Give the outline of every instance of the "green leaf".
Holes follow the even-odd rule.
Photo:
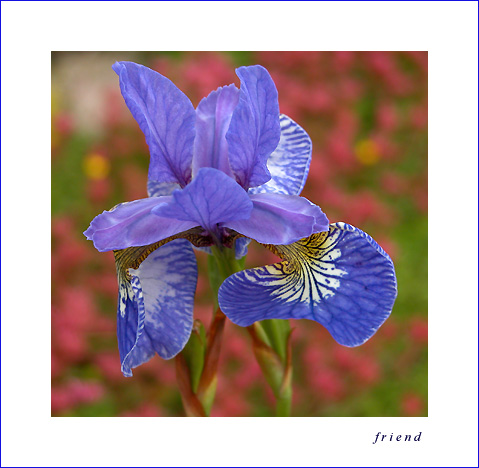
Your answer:
[[[211,409],[213,405],[216,392],[217,382],[217,375],[215,375],[210,383],[210,384],[202,394],[200,400],[207,416],[209,416]]]
[[[206,335],[205,328],[199,319],[195,320],[191,336],[183,351],[183,354],[190,373],[191,384],[193,392],[196,392],[197,390],[204,366],[206,346]]]
[[[288,320],[274,319],[261,321],[261,325],[263,330],[268,339],[268,343],[279,356],[284,364],[285,363],[287,354],[287,346],[291,328]]]

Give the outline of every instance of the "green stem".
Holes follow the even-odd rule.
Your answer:
[[[289,416],[291,410],[292,388],[291,376],[292,372],[291,365],[291,356],[290,329],[288,321],[268,320],[254,323],[249,329],[253,337],[255,354],[264,375],[276,396],[276,416]],[[216,304],[217,300],[218,289],[226,278],[243,269],[240,264],[235,258],[235,250],[216,246],[211,247],[213,255],[208,262],[210,280]]]
[[[271,346],[277,353],[281,359],[282,362],[285,362],[286,358],[287,350],[287,338],[289,334],[290,328],[288,322],[283,320],[275,319],[269,319],[261,322],[264,332],[267,336]]]
[[[218,270],[221,275],[223,281],[228,277],[237,272],[241,270],[238,262],[235,257],[235,250],[233,249],[215,246],[212,246],[211,248],[213,255],[215,259]]]
[[[289,385],[283,392],[276,400],[276,416],[281,417],[286,417],[290,416],[291,409],[292,389]]]
[[[292,393],[292,369],[291,332],[284,336],[284,347],[286,350],[285,358],[282,360],[279,354],[269,343],[268,332],[262,326],[263,323],[256,322],[247,328],[252,338],[253,350],[257,361],[267,382],[273,391],[276,399],[276,416],[290,416]]]
[[[264,325],[263,327],[265,321],[261,322],[256,322],[251,326],[254,327],[254,331],[259,339],[268,346],[272,348],[272,344],[267,334],[264,329]]]
[[[204,353],[202,356],[204,365],[195,367],[191,366],[190,371],[191,375],[197,377],[191,380],[193,387],[193,392],[191,396],[188,392],[183,392],[183,399],[186,401],[185,408],[189,414],[197,415],[193,410],[197,407],[196,400],[203,407],[205,416],[209,416],[215,398],[217,378],[217,370],[225,320],[225,316],[218,307],[218,290],[223,281],[232,274],[242,269],[235,258],[235,253],[234,249],[213,246],[212,251],[213,255],[208,257],[208,269],[210,284],[213,292],[215,308],[214,309],[215,313],[207,335],[206,342],[203,346]],[[193,353],[199,353],[199,350],[191,346]]]

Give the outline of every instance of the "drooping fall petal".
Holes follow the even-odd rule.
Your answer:
[[[192,248],[187,240],[177,239],[155,250],[143,261],[137,269],[128,269],[130,280],[123,274],[125,265],[117,265],[119,272],[119,295],[117,325],[117,330],[122,372],[127,376],[132,376],[131,369],[147,361],[156,353],[165,359],[170,359],[183,349],[190,336],[193,320],[193,305],[197,279],[196,259]]]
[[[263,319],[311,319],[325,326],[337,342],[346,346],[359,346],[371,337],[388,317],[397,294],[396,280],[393,263],[384,250],[366,233],[345,223],[332,223],[329,232],[319,233],[292,245],[269,247],[285,260],[281,263],[239,272],[227,278],[219,290],[219,303],[222,310],[234,323],[245,327]]]

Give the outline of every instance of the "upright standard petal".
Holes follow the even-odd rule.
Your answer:
[[[216,233],[218,229],[217,224],[240,219],[245,219],[250,216],[253,205],[247,193],[231,178],[219,170],[211,168],[201,168],[191,183],[184,189],[173,192],[173,203],[164,204],[153,209],[153,213],[161,217],[172,218],[185,222],[191,222],[196,226],[201,226],[212,234]]]
[[[118,62],[113,65],[114,70],[119,76],[121,92],[129,109],[145,135],[150,151],[149,179],[160,182],[173,182],[185,186],[191,178],[191,166],[195,133],[195,111],[188,97],[177,88],[169,79],[146,67],[130,62]]]
[[[367,234],[345,223],[335,223],[330,226],[329,233],[319,233],[289,246],[268,246],[285,260],[281,263],[239,272],[226,279],[219,291],[219,303],[222,311],[235,323],[246,327],[257,321],[267,319],[311,319],[325,326],[337,342],[346,346],[358,346],[371,337],[389,316],[397,294],[395,271],[392,261],[382,248]]]
[[[310,138],[306,132],[296,123],[291,119],[284,115],[280,115],[281,134],[279,143],[276,149],[269,157],[267,161],[267,166],[271,174],[271,179],[266,183],[260,186],[248,189],[250,194],[265,193],[278,193],[292,195],[299,195],[304,187],[309,170],[311,160],[312,148],[312,143]]]
[[[160,207],[172,202],[172,197],[153,197],[120,204],[109,211],[105,211],[93,219],[89,227],[84,233],[87,238],[92,241],[99,252],[124,249],[128,247],[148,245],[187,230],[198,225],[194,222],[167,218],[161,218],[151,212],[156,207]]]
[[[228,146],[230,166],[238,181],[245,189],[261,185],[267,182],[271,177],[266,164],[268,158],[278,145],[280,138],[280,132],[278,94],[274,83],[266,69],[259,65],[238,68],[236,72],[241,82],[239,102],[233,113],[229,129],[226,135]]]
[[[244,235],[264,244],[289,244],[318,232],[329,230],[329,221],[321,209],[304,198],[296,196],[268,193],[250,195],[253,205],[253,209],[249,218],[241,220],[233,220],[223,224]]]
[[[194,145],[194,153],[192,167],[194,177],[201,167],[210,167],[218,169],[231,177],[233,177],[228,158],[228,145],[225,136],[230,124],[233,112],[238,103],[239,97],[239,91],[233,83],[231,85],[220,88],[212,92],[200,102],[196,111],[196,135]]]
[[[193,305],[197,279],[196,259],[189,241],[177,239],[157,249],[144,260],[137,269],[128,268],[128,263],[121,260],[135,258],[134,249],[129,249],[128,255],[116,255],[119,281],[119,297],[117,323],[117,330],[122,372],[127,376],[132,376],[131,369],[149,360],[155,352],[165,359],[170,359],[183,349],[191,333],[193,318]],[[129,280],[126,274],[128,270]]]

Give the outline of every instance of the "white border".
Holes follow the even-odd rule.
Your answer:
[[[477,466],[477,127],[477,2],[6,2],[2,2],[2,437],[2,466],[433,466]],[[49,230],[50,50],[156,50],[429,50],[430,70],[430,242],[429,246],[430,318],[429,418],[256,418],[177,419],[173,418],[50,418]],[[422,433],[421,443],[372,445],[376,432]]]

